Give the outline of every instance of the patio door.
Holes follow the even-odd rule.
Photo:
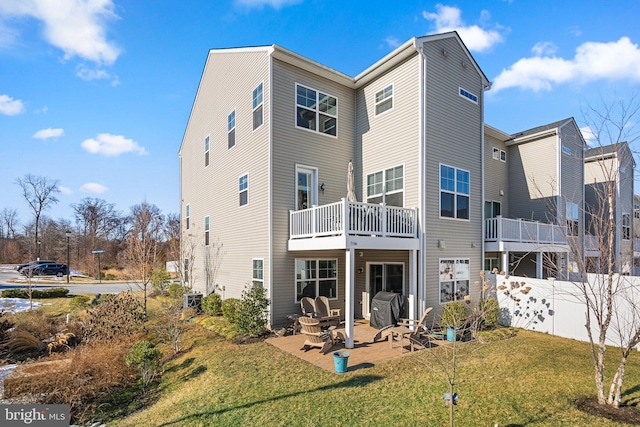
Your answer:
[[[367,293],[363,310],[363,314],[365,318],[369,318],[370,314],[371,304],[374,296],[380,291],[393,292],[404,294],[404,263],[367,263]]]
[[[318,196],[317,191],[318,187],[317,180],[317,168],[296,165],[296,210],[300,210],[307,209],[318,204]]]

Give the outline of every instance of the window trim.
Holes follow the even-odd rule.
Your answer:
[[[227,116],[227,133],[228,147],[227,145],[228,150],[232,149],[236,146],[237,142],[236,140],[237,135],[236,128],[236,121],[237,115],[235,107]],[[229,146],[230,142],[231,134],[233,131],[233,145]],[[233,114],[233,125],[230,129],[231,120],[231,117]]]
[[[208,215],[204,217],[204,223],[205,243],[205,247],[208,247],[210,244],[210,216]]]
[[[566,228],[565,231],[567,236],[579,236],[580,230],[580,209],[579,204],[567,201],[565,204],[565,223]]]
[[[210,135],[207,135],[205,138],[205,168],[207,168],[210,164]]]
[[[250,174],[247,173],[243,174],[238,177],[238,181],[239,207],[249,206],[249,175]],[[244,192],[246,192],[246,203],[242,204],[240,202],[240,195]],[[242,178],[246,178],[245,187],[246,188],[242,188]]]
[[[256,131],[264,125],[264,81],[261,81],[256,87],[253,91],[254,93],[260,87],[260,94],[261,100],[259,104],[254,106],[255,100],[253,93],[252,94],[252,119],[253,131]],[[258,108],[262,108],[261,116],[262,116],[261,122],[259,126],[255,127],[255,113]]]
[[[632,240],[632,226],[633,222],[631,213],[626,212],[622,212],[621,219],[621,240]],[[625,224],[625,219],[627,219],[627,224]]]
[[[504,162],[506,162],[506,151],[501,149],[497,147],[492,147],[492,157],[494,160],[498,160]]]
[[[298,196],[298,177],[299,173],[311,172],[311,182],[310,186],[311,190],[311,196],[310,205],[307,209],[315,205],[318,205],[318,177],[319,171],[317,167],[308,166],[299,164],[295,164],[294,187],[294,210],[298,210],[299,203]]]
[[[471,217],[471,175],[470,171],[452,166],[443,163],[439,163],[439,178],[438,182],[439,186],[439,190],[438,194],[439,198],[439,218],[443,219],[463,221],[470,221]],[[454,169],[454,190],[452,191],[442,189],[442,166]],[[453,207],[454,217],[442,216],[442,192],[453,194],[454,205]],[[469,194],[459,193],[457,189],[458,180],[457,179],[457,172],[459,171],[466,172],[469,177]],[[468,197],[468,218],[458,218],[457,213],[457,195]]]
[[[298,300],[297,290],[297,286],[299,281],[315,281],[315,287],[316,298],[319,294],[319,286],[320,278],[318,273],[319,271],[319,265],[321,261],[331,261],[335,262],[335,278],[330,279],[335,279],[336,287],[336,294],[335,298],[327,298],[330,300],[339,300],[339,262],[337,258],[306,258],[302,257],[300,258],[294,258],[294,287],[293,291],[294,295],[294,304],[300,304],[301,299]],[[315,279],[309,280],[303,279],[298,280],[297,275],[296,265],[298,261],[316,261],[316,275]]]
[[[464,296],[460,299],[456,299],[455,294],[456,294],[457,284],[458,281],[467,280],[467,295],[471,295],[471,271],[472,271],[470,258],[442,257],[438,259],[438,291],[439,305],[443,305],[449,302],[454,301],[464,301]],[[454,261],[454,265],[461,261],[467,261],[469,278],[458,280],[455,276],[451,279],[444,281],[447,282],[453,281],[453,291],[454,299],[450,301],[442,301],[442,282],[440,274],[440,266],[443,261]],[[455,268],[454,273],[455,275]]]
[[[339,120],[339,98],[336,96],[303,84],[295,82],[294,97],[294,127],[306,131],[334,138],[338,138],[339,134],[338,130]],[[316,129],[310,129],[298,125],[298,108],[300,107],[315,112],[316,118]],[[316,106],[313,110],[310,108],[297,102],[298,90],[299,86],[316,92]],[[336,114],[334,115],[328,113],[320,112],[318,107],[319,103],[319,93],[334,98],[336,101]],[[335,126],[336,130],[336,136],[319,130],[320,120],[320,114],[323,114],[335,118],[336,122]]]
[[[190,229],[190,204],[186,204],[185,207],[185,229],[188,230]]]
[[[264,287],[264,258],[252,258],[252,284],[256,286],[256,282],[259,282],[262,287]],[[262,273],[262,279],[257,279],[255,276],[256,269],[254,263],[257,261],[261,262],[261,267],[260,269]]]
[[[379,90],[374,93],[374,117],[377,117],[383,115],[388,112],[393,110],[395,105],[394,99],[395,91],[394,83],[389,84],[385,86]],[[391,96],[387,97],[380,101],[377,101],[377,96],[380,92],[384,92],[389,86],[391,89]],[[377,110],[379,105],[391,100],[391,108],[388,109],[380,113],[379,114]]]
[[[379,170],[366,174],[365,191],[365,197],[366,203],[370,203],[369,200],[370,198],[381,197],[384,192],[386,196],[400,193],[401,192],[403,193],[402,202],[402,207],[406,206],[405,205],[405,199],[406,195],[405,190],[405,185],[406,181],[405,176],[405,164],[401,163],[390,167]],[[403,184],[401,190],[385,191],[385,187],[387,184],[387,171],[394,170],[399,167],[402,167],[402,180]],[[370,195],[368,194],[369,186],[368,180],[369,176],[374,175],[382,172],[382,192]]]
[[[473,103],[477,105],[479,104],[479,100],[478,96],[465,89],[461,87],[459,87],[459,91],[458,92],[459,96],[467,100],[468,101]]]
[[[506,151],[502,150],[500,150],[500,161],[506,163]]]

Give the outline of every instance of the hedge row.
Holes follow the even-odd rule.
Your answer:
[[[32,289],[32,298],[36,299],[57,298],[63,298],[68,296],[69,290],[65,288],[53,288],[49,289],[41,290]],[[8,289],[2,291],[1,296],[4,298],[20,298],[29,299],[29,294],[28,289]]]

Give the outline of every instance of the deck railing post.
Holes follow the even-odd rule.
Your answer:
[[[311,212],[311,233],[314,239],[316,237],[317,229],[316,219],[317,213],[317,207],[316,205],[312,205]]]
[[[349,219],[349,212],[350,208],[348,200],[345,198],[341,198],[341,213],[342,217],[340,223],[342,230],[342,234],[347,235],[351,232],[351,227]]]
[[[381,211],[381,220],[382,222],[381,227],[382,237],[386,237],[387,229],[387,209],[386,204],[383,200]]]
[[[496,228],[496,240],[500,242],[503,238],[503,224],[502,217],[503,216],[499,215],[496,218],[497,227]]]

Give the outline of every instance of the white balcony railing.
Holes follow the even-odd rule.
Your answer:
[[[494,218],[486,219],[486,223],[485,242],[496,242],[503,241],[525,243],[567,244],[565,237],[561,229],[558,225],[542,223],[535,221],[529,221],[522,219],[509,219],[499,216]]]
[[[371,204],[356,202],[352,202],[342,199],[341,201],[326,205],[313,207],[306,210],[290,211],[290,238],[294,239],[342,235],[355,235],[385,237],[407,237],[412,238],[417,237],[417,228],[416,223],[417,216],[416,209],[405,208],[376,204]]]

